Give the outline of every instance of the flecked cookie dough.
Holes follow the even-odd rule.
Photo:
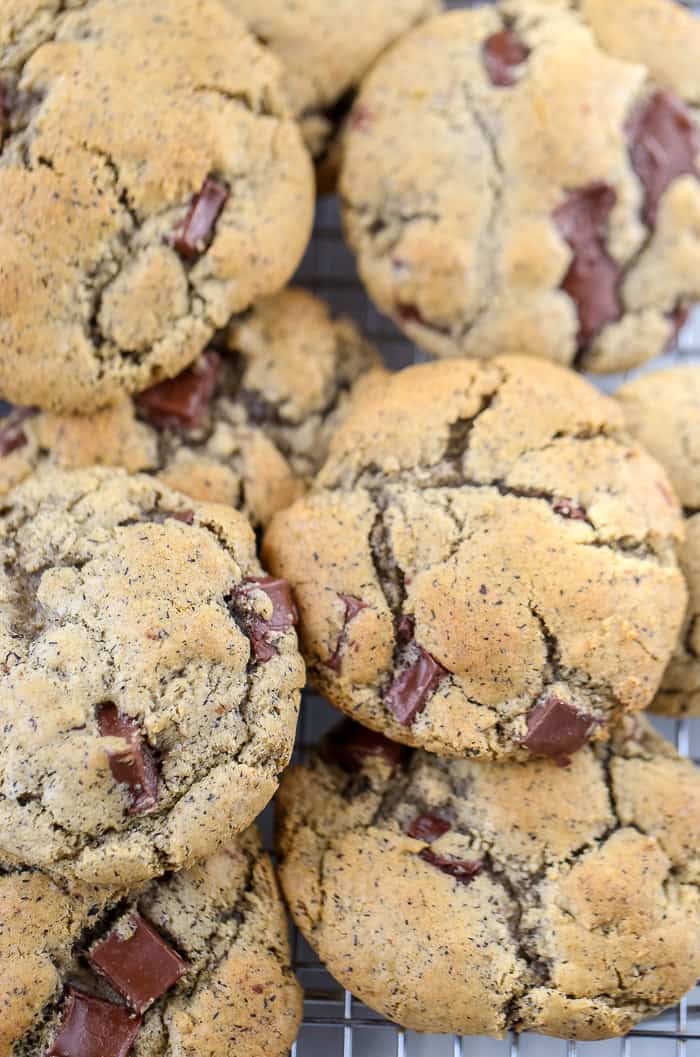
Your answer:
[[[314,196],[312,167],[283,93],[281,64],[255,41],[223,0],[86,0],[81,5],[12,0],[0,17],[0,394],[11,401],[59,411],[90,411],[177,373],[194,361],[216,329],[256,300],[281,288],[299,262],[310,232]]]
[[[378,355],[348,318],[332,320],[325,304],[305,291],[291,288],[263,300],[228,328],[196,363],[174,379],[163,382],[133,399],[126,397],[112,406],[87,416],[38,413],[18,408],[0,424],[0,495],[40,467],[80,468],[95,465],[113,465],[157,474],[166,484],[196,499],[234,505],[259,526],[301,494],[323,461],[331,434],[347,411],[351,387],[370,368],[381,364]]]
[[[240,514],[218,504],[196,504],[151,478],[115,470],[96,469],[38,474],[6,496],[0,514],[0,542],[4,566],[0,582],[0,729],[0,862],[42,867],[65,878],[108,885],[132,885],[205,856],[246,827],[272,797],[291,752],[304,671],[293,627],[297,615],[286,583],[265,576],[256,558],[253,532]]]
[[[687,595],[673,548],[684,529],[679,505],[662,467],[623,435],[621,408],[574,373],[541,360],[507,357],[488,362],[453,360],[415,366],[396,374],[358,400],[331,442],[330,454],[310,493],[273,518],[262,545],[265,566],[291,582],[300,612],[302,646],[314,684],[340,709],[391,738],[446,756],[493,758],[550,755],[563,762],[589,739],[605,738],[608,723],[624,712],[644,709],[653,698],[681,628]]]
[[[700,298],[700,119],[700,21],[672,0],[508,0],[498,4],[444,14],[417,28],[389,50],[369,73],[358,96],[344,140],[344,164],[340,182],[346,230],[365,283],[374,301],[426,350],[438,356],[466,355],[486,358],[506,353],[524,353],[600,372],[622,370],[653,357],[674,341],[692,302]]]
[[[33,1057],[56,1054],[87,1057],[164,1057],[285,1057],[294,1038],[301,1018],[301,993],[290,967],[286,919],[271,864],[253,829],[192,869],[165,877],[125,896],[83,886],[66,886],[40,872],[19,868],[0,877],[0,1052],[5,1057]]]
[[[284,776],[278,800],[280,873],[283,890],[298,926],[335,978],[367,1005],[412,1030],[502,1036],[509,1028],[583,1040],[623,1035],[639,1021],[678,1001],[700,975],[700,774],[641,720],[630,720],[607,745],[586,748],[563,770],[550,761],[491,763],[441,759],[419,751],[413,753],[348,721],[329,735],[308,767],[294,768]]]
[[[645,375],[625,385],[618,392],[629,430],[666,469],[683,506],[686,525],[685,541],[679,549],[680,563],[688,584],[690,599],[683,628],[673,657],[662,682],[661,687],[651,706],[654,711],[672,715],[700,715],[700,366],[679,366]]]

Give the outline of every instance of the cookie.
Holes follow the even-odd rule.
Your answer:
[[[217,504],[196,504],[149,477],[113,470],[96,469],[38,474],[6,496],[0,516],[0,540],[4,561],[0,590],[0,728],[0,862],[39,866],[64,878],[108,885],[131,885],[206,856],[247,826],[272,797],[292,749],[304,670],[294,631],[296,612],[286,583],[265,575],[256,558],[254,535],[241,514]]]
[[[195,360],[214,332],[257,299],[282,288],[301,258],[311,229],[314,191],[311,164],[283,93],[281,64],[254,40],[224,0],[86,0],[80,5],[11,0],[9,12],[3,8],[0,83],[2,90],[2,135],[0,158],[0,393],[9,400],[59,412],[90,411],[176,374]]]
[[[654,711],[676,716],[691,715],[700,716],[700,366],[678,366],[667,370],[652,372],[624,385],[616,395],[621,402],[629,430],[666,469],[684,508],[686,533],[678,557],[689,587],[689,602],[685,620],[675,651],[658,693],[651,706]]]
[[[357,402],[336,434],[313,491],[273,518],[262,545],[265,566],[292,583],[300,613],[302,646],[313,682],[341,710],[393,739],[446,756],[501,758],[544,754],[564,760],[589,740],[605,737],[608,723],[624,712],[645,708],[654,696],[681,626],[687,594],[672,545],[683,536],[680,508],[662,467],[623,436],[621,408],[574,373],[541,360],[507,357],[491,361],[450,360],[415,366],[394,375]]]
[[[501,1036],[510,1029],[578,1039],[600,1039],[624,1034],[639,1021],[678,1001],[700,975],[700,775],[641,720],[628,722],[611,743],[585,748],[566,769],[547,761],[492,763],[441,759],[420,751],[411,752],[348,721],[330,733],[308,766],[287,771],[280,788],[278,841],[282,887],[297,925],[334,977],[362,1001],[391,1020],[416,1031]]]
[[[166,484],[194,498],[237,506],[258,526],[301,494],[324,460],[330,436],[347,410],[350,389],[362,374],[381,363],[377,354],[348,318],[333,320],[322,301],[299,289],[291,288],[263,300],[231,325],[191,368],[143,393],[88,416],[31,413],[17,408],[0,426],[0,495],[40,467],[80,468],[103,463],[156,474]]]
[[[296,1034],[301,1016],[301,993],[290,967],[286,920],[271,863],[253,829],[229,846],[187,871],[171,874],[127,895],[83,886],[66,886],[37,871],[17,868],[0,878],[0,1052],[9,1057],[59,1056],[70,1057],[188,1057],[285,1057]]]
[[[622,370],[651,358],[674,341],[692,303],[700,294],[700,127],[696,103],[700,95],[700,22],[672,0],[580,0],[504,0],[499,4],[447,13],[414,30],[379,60],[362,85],[344,139],[344,160],[340,183],[346,230],[370,296],[418,343],[436,356],[527,354],[598,372]]]

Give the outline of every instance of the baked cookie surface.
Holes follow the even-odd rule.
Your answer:
[[[4,498],[0,522],[4,567],[0,584],[0,657],[4,673],[0,687],[0,862],[38,866],[67,878],[108,885],[132,885],[205,856],[246,827],[270,799],[291,753],[304,671],[293,627],[297,615],[286,584],[265,575],[256,558],[254,536],[243,516],[218,504],[197,504],[147,477],[111,469],[39,473]]]
[[[624,436],[621,408],[572,372],[541,360],[507,357],[489,362],[456,360],[414,366],[390,377],[359,399],[331,442],[330,454],[310,493],[272,519],[262,545],[265,566],[292,583],[300,613],[300,637],[312,681],[339,709],[392,738],[446,756],[497,758],[545,754],[564,759],[591,738],[605,738],[607,725],[624,712],[646,708],[656,691],[683,621],[686,591],[673,548],[684,530],[679,505],[662,467]]]
[[[674,340],[692,302],[700,296],[700,189],[699,174],[700,22],[673,0],[580,0],[504,0],[500,3],[444,14],[417,28],[389,50],[369,73],[358,96],[344,139],[344,160],[340,184],[346,232],[355,251],[361,276],[373,300],[425,349],[438,356],[530,354],[595,371],[622,370],[653,357]]]
[[[50,4],[13,0],[0,17],[0,84],[2,91],[2,135],[0,153],[0,393],[11,401],[59,411],[90,411],[177,373],[194,361],[216,329],[256,300],[283,287],[302,255],[311,229],[314,192],[311,165],[281,87],[282,67],[249,33],[223,0],[117,0],[86,0],[81,4]]]
[[[700,968],[700,894],[699,890],[700,778],[692,763],[679,756],[640,719],[628,722],[609,744],[585,748],[566,769],[547,761],[492,763],[440,759],[419,751],[412,752],[348,721],[331,733],[308,765],[287,771],[280,789],[278,844],[282,888],[297,924],[334,977],[370,1007],[412,1030],[500,1036],[512,1028],[569,1038],[596,1039],[622,1035],[642,1019],[677,1001],[696,981]]]

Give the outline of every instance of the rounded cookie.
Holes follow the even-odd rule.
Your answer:
[[[489,357],[506,353],[530,354],[600,372],[624,369],[651,358],[673,342],[700,290],[700,127],[696,102],[700,97],[700,22],[672,0],[580,0],[505,0],[501,3],[447,13],[412,31],[376,64],[361,87],[344,140],[344,161],[340,183],[346,229],[370,296],[413,338],[433,355]]]
[[[356,402],[334,438],[313,490],[271,521],[262,548],[266,566],[291,582],[300,611],[302,644],[312,680],[338,708],[389,737],[445,756],[526,757],[530,753],[565,758],[591,738],[603,738],[609,721],[650,704],[672,652],[683,617],[687,594],[673,548],[683,533],[680,509],[662,467],[623,435],[621,408],[575,373],[541,360],[506,357],[491,361],[452,360],[414,366],[394,375]]]
[[[297,617],[287,584],[265,575],[256,558],[254,535],[242,515],[218,504],[196,504],[149,477],[113,470],[96,469],[38,474],[5,497],[0,515],[0,543],[5,564],[0,579],[0,727],[0,861],[38,866],[63,877],[108,885],[131,885],[202,858],[247,826],[271,798],[291,754],[304,671],[293,627]]]
[[[0,495],[40,467],[80,468],[95,465],[112,465],[154,473],[168,485],[198,500],[226,503],[243,511],[256,526],[267,522],[274,512],[285,507],[301,494],[325,458],[330,436],[347,410],[351,387],[371,367],[379,367],[379,356],[348,318],[333,320],[323,302],[301,289],[289,288],[257,303],[246,315],[233,321],[195,364],[173,379],[160,383],[132,399],[128,397],[89,416],[33,413],[17,408],[4,422],[0,419]]]
[[[621,403],[629,430],[666,469],[684,508],[686,533],[679,550],[679,560],[689,588],[689,602],[685,620],[673,657],[666,671],[659,691],[650,707],[655,711],[672,715],[700,715],[700,366],[687,365],[650,373],[624,385],[616,394]]]
[[[312,167],[281,87],[282,65],[253,38],[223,0],[88,0],[80,5],[50,5],[12,0],[7,40],[0,56],[2,107],[0,161],[0,393],[9,400],[57,411],[90,411],[175,374],[194,361],[212,334],[255,300],[282,287],[298,264],[310,233],[314,195]]]
[[[329,734],[307,767],[292,768],[283,779],[278,800],[278,844],[281,884],[296,923],[334,977],[367,1005],[410,1030],[500,1036],[510,1029],[580,1039],[600,1039],[624,1034],[639,1021],[678,1001],[700,974],[700,774],[641,720],[628,722],[610,744],[585,748],[566,769],[547,761],[495,763],[440,759],[420,751],[411,752],[348,721]]]
[[[0,1052],[9,1057],[32,1057],[56,1054],[146,1057],[249,1057],[285,1057],[296,1035],[301,1017],[301,993],[290,966],[286,920],[272,866],[255,831],[250,829],[234,842],[191,869],[168,875],[126,895],[84,886],[68,886],[36,870],[18,868],[0,878]]]

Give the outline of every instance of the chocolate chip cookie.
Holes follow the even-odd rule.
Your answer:
[[[700,715],[700,366],[679,366],[666,370],[653,372],[626,384],[617,392],[630,431],[666,469],[684,508],[686,531],[685,542],[680,546],[679,559],[688,584],[690,599],[683,628],[670,664],[666,671],[661,687],[651,706],[654,711],[674,715]]]
[[[5,497],[0,515],[0,541],[4,563],[0,586],[0,728],[0,861],[42,867],[62,877],[107,885],[132,885],[205,856],[246,827],[270,799],[291,753],[304,670],[294,631],[296,612],[287,583],[265,575],[256,558],[253,532],[240,514],[218,504],[197,504],[150,478],[117,470],[94,469],[37,474]]]
[[[700,121],[700,21],[672,0],[505,0],[498,4],[447,13],[412,31],[377,63],[362,85],[345,137],[341,189],[346,229],[363,279],[374,301],[425,349],[438,356],[526,353],[600,372],[621,370],[649,359],[673,342],[692,302],[700,296]]]
[[[257,299],[282,287],[298,263],[310,233],[314,196],[312,167],[282,90],[282,65],[252,37],[224,0],[86,0],[81,4],[14,0],[2,11],[0,178],[0,393],[11,401],[63,412],[90,411],[177,373],[195,360],[215,330]]]
[[[621,408],[572,372],[542,360],[508,357],[490,361],[451,360],[415,366],[394,375],[357,402],[335,436],[313,491],[272,519],[262,546],[265,566],[292,583],[300,612],[302,645],[313,681],[337,707],[389,737],[446,756],[494,758],[546,755],[564,761],[590,739],[605,738],[608,723],[622,713],[646,708],[654,696],[681,628],[687,595],[673,547],[683,534],[680,507],[662,467],[624,436]]]
[[[330,972],[367,1005],[408,1029],[501,1037],[509,1028],[571,1038],[596,1039],[622,1035],[641,1020],[678,1001],[700,975],[700,776],[691,762],[684,760],[641,720],[631,720],[605,745],[585,748],[566,769],[548,761],[493,763],[440,759],[420,751],[411,752],[348,721],[329,735],[309,765],[286,773],[279,795],[280,881],[295,920]]]
[[[324,303],[302,290],[290,288],[260,302],[244,316],[233,321],[192,367],[134,397],[87,416],[38,413],[19,408],[0,424],[0,495],[41,466],[72,468],[103,464],[156,473],[165,483],[198,500],[227,503],[243,510],[257,527],[301,494],[324,460],[330,437],[347,410],[351,386],[370,368],[381,364],[377,353],[348,318],[332,319]]]
[[[290,967],[286,921],[272,866],[254,830],[248,830],[238,840],[190,870],[166,876],[127,896],[84,886],[66,886],[40,872],[19,868],[0,877],[0,1052],[11,1057],[126,1057],[230,1057],[284,1057],[295,1037],[301,1016],[301,993]]]

